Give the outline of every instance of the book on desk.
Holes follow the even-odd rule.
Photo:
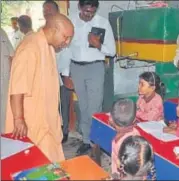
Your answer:
[[[69,174],[63,170],[60,166],[60,164],[56,163],[50,163],[52,164],[48,164],[33,168],[25,170],[20,171],[15,173],[12,175],[12,179],[17,181],[18,180],[69,180],[70,178]]]

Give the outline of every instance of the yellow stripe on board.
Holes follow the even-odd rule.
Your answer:
[[[123,56],[127,56],[136,52],[138,52],[138,56],[133,58],[143,60],[151,60],[159,62],[172,62],[176,52],[176,44],[155,44],[131,42],[122,42],[121,44],[116,41],[116,47],[118,55]]]

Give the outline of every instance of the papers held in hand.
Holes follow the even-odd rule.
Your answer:
[[[94,27],[92,27],[91,32],[89,32],[97,36],[100,36],[100,43],[103,44],[104,43],[105,33],[106,30],[102,28]],[[94,46],[90,45],[88,46],[91,48],[96,48]]]

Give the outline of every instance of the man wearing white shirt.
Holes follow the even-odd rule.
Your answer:
[[[68,50],[71,51],[71,57],[70,72],[71,76],[78,99],[79,103],[81,120],[80,121],[80,126],[82,133],[83,139],[83,143],[77,151],[77,155],[81,155],[87,152],[91,148],[89,136],[90,132],[92,116],[94,113],[103,111],[102,110],[103,95],[104,81],[105,68],[104,66],[105,56],[115,56],[116,51],[115,46],[115,42],[113,34],[112,29],[108,20],[96,14],[99,4],[98,0],[80,0],[78,5],[79,9],[79,14],[74,15],[70,18],[75,28],[75,33],[72,41]],[[103,44],[101,41],[99,35],[91,34],[92,27],[105,29],[105,34]],[[92,44],[93,48],[88,46]]]
[[[23,38],[23,35],[20,31],[18,25],[18,18],[16,17],[12,17],[11,20],[11,25],[13,29],[11,41],[12,41],[12,44],[14,48],[15,50]]]

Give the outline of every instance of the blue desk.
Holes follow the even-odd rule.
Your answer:
[[[101,148],[110,155],[111,153],[111,146],[112,140],[116,134],[116,131],[111,127],[107,124],[107,119],[106,121],[104,115],[101,122],[100,117],[103,114],[97,114],[93,116],[92,120],[92,124],[90,138],[92,142],[100,146],[100,148]],[[157,172],[157,180],[179,180],[179,159],[177,163],[173,163],[172,161],[168,160],[163,156],[162,155],[155,152],[155,164]],[[173,154],[172,156],[175,158],[173,151],[171,151],[167,145],[167,143],[160,145],[161,144],[159,140],[159,145],[157,146],[163,146],[165,150],[165,154],[167,149],[169,154]],[[141,135],[143,136],[154,146],[152,143],[153,141],[153,137],[152,139],[151,135],[147,136],[144,136],[142,133]],[[179,146],[179,141],[177,143]]]

